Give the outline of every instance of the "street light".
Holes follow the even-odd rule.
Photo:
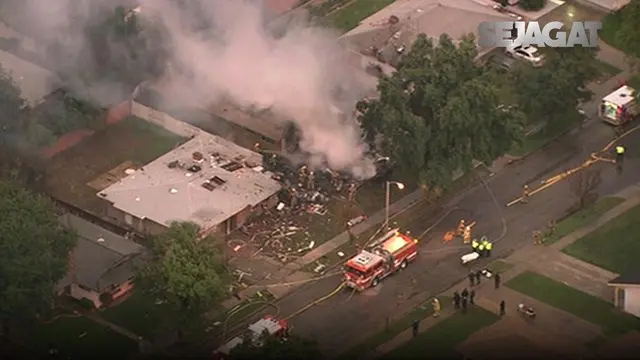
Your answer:
[[[393,181],[387,181],[386,184],[385,205],[385,218],[384,225],[385,229],[388,225],[389,221],[390,195],[391,186],[392,184],[396,186],[399,190],[403,190],[406,186],[402,183]]]

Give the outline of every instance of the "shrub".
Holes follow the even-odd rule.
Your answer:
[[[76,300],[77,304],[81,307],[88,310],[94,310],[95,308],[95,304],[90,300],[86,298],[81,298],[83,299]]]
[[[530,11],[536,11],[542,9],[546,4],[546,0],[522,0],[519,2],[519,6],[525,10]]]
[[[110,305],[113,301],[113,297],[111,293],[105,292],[107,293],[102,293],[100,296],[100,300],[104,306],[106,306]]]

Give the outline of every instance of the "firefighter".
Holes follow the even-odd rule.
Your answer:
[[[464,230],[463,237],[463,241],[465,244],[469,244],[471,241],[471,226],[466,226]]]
[[[474,286],[475,284],[475,274],[474,272],[470,272],[468,276],[469,280],[470,286]]]
[[[419,332],[419,327],[420,321],[418,320],[414,320],[412,323],[412,331],[414,339],[416,336],[417,338],[417,336]]]
[[[455,310],[459,310],[460,306],[460,302],[461,298],[460,293],[459,295],[458,291],[455,291],[453,295],[454,308]]]
[[[470,305],[474,305],[475,303],[475,296],[476,294],[474,290],[471,290],[469,297],[469,301]]]
[[[464,233],[466,227],[464,219],[461,219],[458,226],[457,231],[458,236],[462,236]]]
[[[488,240],[485,236],[484,238],[483,236],[481,244],[483,245],[484,249],[482,253],[481,252],[481,256],[486,257],[488,256],[489,241]]]
[[[500,303],[500,316],[504,316],[506,311],[506,304],[504,300],[503,299]]]
[[[543,244],[544,241],[542,232],[538,231],[534,231],[533,234],[534,244]]]
[[[476,252],[481,256],[483,256],[485,249],[485,245],[482,243],[480,243],[478,247]]]
[[[476,251],[477,249],[480,244],[477,239],[473,239],[471,243],[473,251]]]
[[[556,230],[556,222],[553,220],[551,220],[548,224],[548,236],[553,236]]]
[[[441,306],[439,300],[436,298],[434,298],[432,302],[433,309],[434,313],[433,315],[434,317],[438,317],[440,314]]]
[[[616,157],[616,164],[618,171],[622,171],[622,169],[624,158],[625,149],[624,146],[620,145],[619,145],[615,147]]]
[[[475,275],[476,275],[476,284],[479,285],[481,284],[482,272],[481,270],[478,270]]]
[[[529,192],[529,188],[528,185],[524,185],[523,188],[523,194],[521,199],[521,203],[525,204],[528,203]]]
[[[486,249],[486,256],[489,257],[491,256],[491,252],[493,245],[491,242],[487,242]]]

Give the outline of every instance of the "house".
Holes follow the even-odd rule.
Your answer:
[[[58,292],[65,293],[76,299],[89,299],[98,309],[103,303],[102,294],[110,294],[112,299],[118,299],[127,293],[133,286],[132,280],[135,274],[136,269],[144,263],[146,253],[144,247],[134,242],[74,215],[66,214],[59,217],[60,224],[75,231],[79,236],[77,245],[70,256],[69,263],[69,275],[58,283]]]
[[[608,285],[614,288],[614,301],[615,307],[635,316],[640,318],[640,267],[627,272],[610,281]]]
[[[190,140],[103,190],[97,194],[105,203],[107,216],[119,224],[133,229],[142,234],[152,235],[162,233],[174,221],[194,222],[201,227],[203,236],[216,232],[227,233],[243,225],[251,213],[259,212],[265,207],[275,207],[277,200],[277,194],[281,189],[280,183],[272,178],[272,174],[262,171],[262,155],[166,115],[162,117],[162,125],[169,130],[169,121],[174,122],[173,128],[189,128]],[[147,108],[132,101],[135,115],[145,118],[145,113],[136,109]],[[153,111],[155,120],[159,111]]]
[[[478,37],[478,26],[481,22],[490,21],[513,21],[514,19],[506,14],[498,12],[492,8],[470,0],[404,0],[395,2],[361,22],[359,26],[341,36],[339,41],[349,49],[358,53],[376,58],[385,63],[396,66],[403,54],[407,53],[419,34],[423,33],[432,38],[437,38],[443,34],[447,34],[455,40],[470,33]],[[486,54],[494,48],[479,48],[479,56]]]
[[[60,88],[61,82],[52,72],[30,62],[24,60],[8,52],[0,51],[0,63],[4,71],[10,75],[16,84],[21,90],[23,98],[30,107],[34,107],[42,103],[47,96]]]

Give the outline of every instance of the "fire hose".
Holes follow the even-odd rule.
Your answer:
[[[640,129],[640,125],[638,125],[633,128],[620,135],[610,142],[603,148],[600,151],[591,153],[590,158],[577,167],[565,171],[546,180],[542,181],[541,186],[531,191],[527,196],[532,196],[542,191],[580,171],[590,167],[596,163],[601,162],[609,162],[615,164],[615,160],[601,156],[602,154],[607,152],[617,143],[623,138],[639,129]],[[507,208],[524,200],[524,196],[520,196],[506,204]]]

